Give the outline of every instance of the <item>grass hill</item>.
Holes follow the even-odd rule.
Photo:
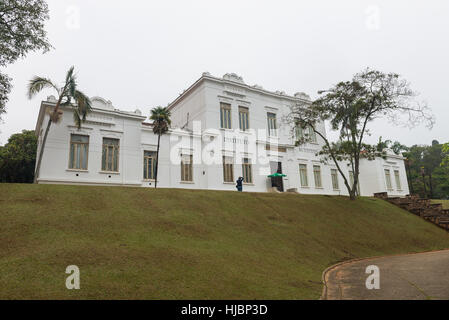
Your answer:
[[[208,191],[105,187],[0,184],[0,299],[63,299],[67,298],[110,299],[318,299],[322,290],[321,275],[325,268],[344,259],[449,248],[449,236],[445,231],[384,201],[366,198],[353,202],[343,197],[313,196],[289,194],[266,194]],[[81,290],[67,290],[65,286],[65,270],[68,265],[78,265],[81,275]]]

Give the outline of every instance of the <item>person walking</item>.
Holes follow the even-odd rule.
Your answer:
[[[238,191],[238,192],[242,192],[243,186],[243,177],[239,177],[237,181],[236,180],[237,185],[236,183],[236,187]]]

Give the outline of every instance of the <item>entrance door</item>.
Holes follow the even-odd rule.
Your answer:
[[[284,192],[283,179],[282,177],[272,177],[271,179],[272,187],[276,187],[278,191],[283,192]],[[270,164],[271,174],[278,173],[282,174],[282,163],[280,162],[270,162]]]

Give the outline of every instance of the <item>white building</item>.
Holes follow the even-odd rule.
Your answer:
[[[249,86],[236,74],[227,74],[222,78],[214,77],[205,72],[194,84],[169,105],[172,115],[172,128],[168,134],[162,136],[159,160],[158,187],[224,190],[235,190],[235,180],[240,176],[244,177],[244,191],[267,192],[274,186],[281,190],[296,189],[299,193],[312,194],[347,195],[347,190],[333,163],[323,164],[316,155],[322,144],[321,138],[307,132],[296,132],[296,134],[309,134],[310,143],[295,148],[294,129],[282,120],[289,113],[291,105],[300,100],[309,100],[308,96],[302,93],[291,96],[279,91],[275,92],[268,91],[257,85]],[[154,187],[154,168],[157,138],[149,124],[139,110],[132,112],[125,112],[114,108],[111,102],[97,97],[92,98],[93,110],[79,131],[74,124],[71,107],[64,107],[62,121],[51,126],[44,152],[38,183],[51,183]],[[386,192],[395,196],[406,196],[409,192],[403,158],[389,151],[386,159],[379,158],[373,161],[362,160],[360,171],[360,195],[371,196],[377,192]],[[35,130],[39,137],[38,153],[49,115],[47,110],[57,102],[52,96],[42,102]],[[285,177],[272,179],[267,176],[280,171]],[[351,176],[347,164],[341,164],[346,176]],[[325,126],[321,123],[320,130],[325,136]]]

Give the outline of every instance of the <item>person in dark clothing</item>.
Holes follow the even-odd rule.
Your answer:
[[[236,187],[239,192],[242,192],[243,186],[243,177],[239,177],[237,181],[235,182],[237,183]]]

